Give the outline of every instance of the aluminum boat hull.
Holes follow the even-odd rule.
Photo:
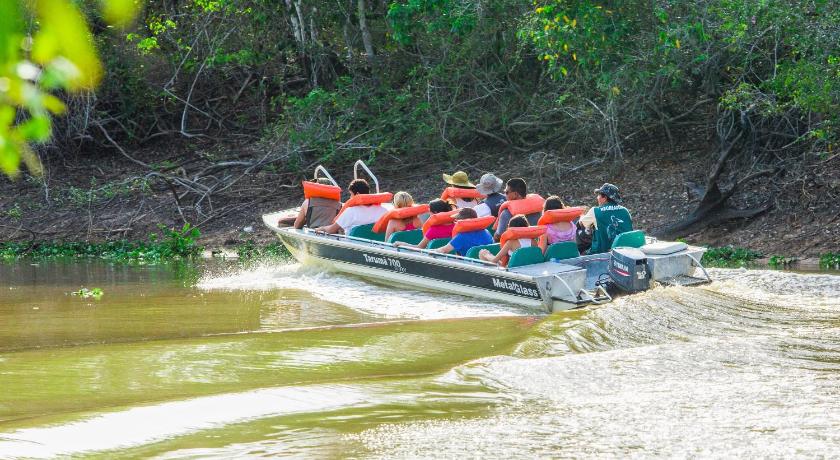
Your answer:
[[[276,226],[280,213],[263,215],[264,223],[275,232],[294,257],[303,264],[318,265],[328,269],[366,277],[379,282],[386,282],[402,287],[410,287],[506,302],[545,312],[566,310],[602,300],[589,294],[606,271],[609,255],[586,256],[557,262],[548,262],[509,269],[482,261],[411,248],[397,248],[390,244],[339,235],[328,235],[310,230]],[[697,252],[702,256],[702,248],[693,248]],[[679,264],[679,270],[683,269],[685,264]]]

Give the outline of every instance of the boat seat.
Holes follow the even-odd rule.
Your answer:
[[[352,228],[348,236],[376,241],[384,242],[384,233],[374,233],[373,230],[374,223],[364,225],[360,225]]]
[[[429,245],[428,243],[427,249],[437,249],[444,246],[450,242],[451,238],[437,238],[439,239],[434,239],[430,240]]]
[[[511,268],[540,263],[544,263],[544,259],[542,251],[539,247],[532,246],[530,247],[526,247],[515,250],[510,257],[507,267]]]
[[[545,262],[554,262],[578,257],[580,256],[576,242],[570,241],[564,241],[549,245],[546,250],[545,257]]]
[[[479,259],[479,253],[482,249],[486,249],[490,251],[494,256],[500,251],[501,245],[497,243],[495,244],[483,245],[475,246],[469,249],[465,257],[475,259]]]
[[[393,232],[388,240],[388,243],[405,242],[412,245],[416,245],[420,243],[423,239],[423,235],[422,230],[418,229],[414,230]]]
[[[625,232],[617,235],[612,244],[612,248],[623,247],[640,248],[645,245],[646,241],[644,232],[640,230],[633,230],[635,231]]]

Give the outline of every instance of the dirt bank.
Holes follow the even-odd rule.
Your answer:
[[[299,180],[311,173],[309,164],[295,171],[286,160],[246,168],[247,163],[218,168],[220,156],[229,161],[262,155],[254,146],[191,143],[180,145],[157,145],[131,156],[144,159],[145,167],[122,156],[108,155],[106,160],[91,157],[55,158],[45,161],[47,173],[42,180],[24,176],[15,181],[0,177],[0,241],[95,241],[119,239],[145,239],[158,225],[179,226],[187,220],[200,228],[204,245],[212,247],[234,245],[250,239],[259,242],[273,241],[273,236],[261,226],[260,214],[300,204]],[[607,180],[620,186],[639,229],[655,230],[690,212],[697,203],[687,193],[686,181],[701,182],[709,166],[707,156],[698,154],[704,147],[686,146],[681,150],[657,153],[655,145],[647,150],[640,148],[621,162],[594,164],[568,171],[591,160],[583,155],[563,158],[538,153],[527,155],[478,152],[456,161],[435,159],[419,162],[379,156],[373,166],[385,191],[410,190],[419,202],[438,196],[443,186],[440,173],[463,169],[474,179],[489,170],[504,178],[524,176],[532,190],[544,194],[557,194],[573,205],[593,205],[592,190]],[[749,247],[764,254],[806,257],[840,249],[840,203],[819,207],[798,205],[798,193],[820,193],[803,184],[803,190],[783,191],[775,197],[776,207],[752,220],[733,221],[685,236],[688,241],[715,246],[730,245]],[[733,198],[734,205],[747,206],[763,185],[756,182]],[[349,167],[330,169],[343,185],[353,176]],[[197,189],[190,191],[173,181],[180,177]],[[836,185],[840,189],[840,166],[833,163]]]

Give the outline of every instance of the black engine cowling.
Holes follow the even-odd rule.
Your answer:
[[[645,254],[637,248],[616,248],[611,251],[611,256],[609,264],[609,274],[614,284],[622,290],[628,292],[637,292],[649,289],[650,285],[650,275],[647,266],[647,259]]]

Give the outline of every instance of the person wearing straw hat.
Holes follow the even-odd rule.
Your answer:
[[[498,218],[499,209],[502,203],[506,202],[506,198],[501,192],[504,187],[504,182],[492,173],[488,173],[481,176],[479,182],[476,186],[477,191],[486,197],[482,203],[474,208],[480,217],[491,215]]]
[[[451,175],[443,174],[442,176],[445,183],[456,188],[469,189],[474,189],[477,187],[472,183],[471,183],[466,172],[462,171],[457,171]],[[456,198],[450,202],[457,208],[473,208],[478,204],[478,200],[471,198]]]
[[[588,253],[593,254],[609,252],[613,241],[618,234],[633,230],[632,218],[628,210],[620,204],[622,200],[617,186],[605,182],[600,188],[594,190],[598,206],[589,209],[587,213],[580,218],[579,222],[592,236],[592,243]]]

